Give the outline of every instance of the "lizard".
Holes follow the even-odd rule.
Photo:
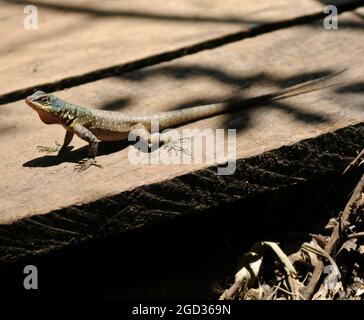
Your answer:
[[[103,167],[96,160],[99,141],[114,141],[125,140],[132,136],[151,146],[155,144],[161,145],[170,149],[183,150],[167,133],[151,132],[151,122],[157,121],[160,131],[164,129],[177,126],[240,109],[245,103],[230,104],[220,103],[208,104],[177,110],[138,116],[115,111],[108,111],[95,109],[77,105],[64,101],[56,96],[42,91],[37,91],[25,99],[26,104],[37,112],[42,122],[46,124],[58,124],[63,126],[66,130],[63,144],[55,147],[48,147],[38,146],[38,152],[58,152],[58,155],[64,153],[75,135],[88,142],[88,157],[79,161],[73,170],[81,172],[92,166]],[[262,102],[285,98],[287,94],[291,96],[317,90],[311,87],[315,84],[335,76],[346,70],[338,72],[274,91],[270,93],[246,100]]]

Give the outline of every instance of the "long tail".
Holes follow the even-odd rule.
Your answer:
[[[256,105],[265,102],[285,98],[310,92],[333,86],[333,84],[322,87],[316,87],[315,85],[324,81],[332,78],[346,71],[347,68],[332,74],[298,84],[263,95],[250,98],[243,101],[236,102],[232,101],[225,101],[213,104],[204,105],[173,111],[155,114],[151,117],[147,116],[143,119],[146,121],[154,120],[159,122],[160,129],[170,128],[176,126],[221,114],[240,109],[245,106]]]

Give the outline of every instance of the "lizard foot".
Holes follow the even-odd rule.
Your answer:
[[[75,166],[74,168],[74,172],[76,172],[80,173],[86,170],[91,166],[95,166],[101,168],[102,170],[103,166],[99,164],[98,165],[95,159],[91,158],[87,158],[87,159],[80,160]]]
[[[38,153],[39,152],[44,152],[48,154],[58,152],[61,150],[62,145],[60,144],[56,141],[55,140],[56,147],[39,146],[37,146]]]
[[[177,156],[178,152],[182,152],[188,155],[191,155],[191,152],[188,150],[178,145],[181,141],[187,140],[191,139],[190,138],[185,138],[187,137],[176,140],[171,140],[163,145],[163,148],[167,149],[167,152],[174,151]]]

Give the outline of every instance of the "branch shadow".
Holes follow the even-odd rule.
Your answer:
[[[355,29],[364,29],[364,21],[360,23],[352,21],[339,21],[339,29],[345,29],[345,28],[350,30]]]
[[[241,130],[251,127],[249,121],[250,113],[261,107],[267,108],[268,104],[270,108],[290,113],[296,121],[312,124],[330,122],[330,117],[326,114],[318,113],[300,109],[289,103],[287,98],[298,94],[286,95],[283,97],[267,101],[265,94],[251,97],[246,94],[246,90],[257,84],[262,84],[273,85],[281,89],[335,73],[337,70],[324,69],[313,72],[303,73],[282,79],[263,73],[258,73],[248,76],[237,76],[215,68],[204,67],[192,64],[184,66],[161,66],[150,69],[145,69],[130,73],[123,74],[118,77],[119,79],[140,82],[147,81],[155,77],[165,77],[181,81],[201,79],[211,79],[219,83],[232,87],[232,95],[221,97],[212,97],[204,99],[193,99],[180,102],[171,107],[169,111],[178,110],[204,105],[219,103],[223,103],[227,110],[235,109],[235,111],[226,113],[224,119],[223,128],[227,128]],[[236,106],[242,109],[236,111]],[[242,123],[237,123],[240,118]],[[320,89],[309,90],[315,91]]]
[[[287,98],[281,98],[281,100],[268,101],[258,101],[255,103],[253,98],[248,104],[246,100],[241,99],[230,103],[227,103],[226,108],[228,109],[235,106],[242,107],[242,110],[238,110],[233,112],[228,116],[224,120],[222,124],[223,128],[228,129],[236,129],[237,131],[241,131],[245,129],[252,128],[250,112],[257,110],[259,108],[266,108],[269,103],[269,108],[272,109],[283,111],[289,114],[293,117],[298,121],[308,124],[312,124],[329,123],[331,120],[329,116],[324,114],[310,112],[293,108],[290,104],[280,101]]]
[[[340,21],[340,17],[339,19],[339,28],[342,29],[346,28],[353,29],[363,29],[364,27],[364,23],[360,23],[351,21]],[[317,0],[315,1],[325,6],[336,6],[336,7],[344,4],[345,3],[349,3],[354,2],[356,1],[348,0],[344,0],[346,1],[340,0]],[[364,20],[364,15],[356,10],[349,11],[357,17],[363,20]]]
[[[258,74],[248,77],[244,76],[240,77],[230,74],[217,68],[211,68],[193,64],[189,65],[175,66],[158,66],[151,69],[142,69],[134,72],[126,73],[119,75],[118,78],[136,82],[145,81],[151,78],[158,77],[164,77],[171,78],[175,80],[184,80],[196,78],[208,78],[213,79],[225,84],[235,87],[241,91],[250,87],[251,83],[259,81],[262,82],[267,80],[266,75],[262,74]]]
[[[119,111],[131,105],[132,101],[130,98],[118,98],[108,101],[104,102],[99,105],[99,108],[103,110],[112,111]]]
[[[338,93],[344,94],[347,93],[364,93],[364,81],[360,81],[362,82],[357,82],[352,84],[343,86],[335,91]]]

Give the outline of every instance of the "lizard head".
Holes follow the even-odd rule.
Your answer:
[[[59,99],[57,97],[50,94],[47,94],[42,91],[37,91],[32,95],[27,97],[25,100],[26,103],[35,110],[37,111],[39,110],[50,113],[56,113],[60,111],[61,110],[64,103]]]
[[[42,121],[47,124],[61,123],[61,120],[57,114],[60,112],[65,105],[65,102],[61,100],[55,96],[50,94],[46,94],[45,92],[41,91],[36,91],[33,95],[29,96],[25,99],[26,104],[28,105],[38,113]]]

